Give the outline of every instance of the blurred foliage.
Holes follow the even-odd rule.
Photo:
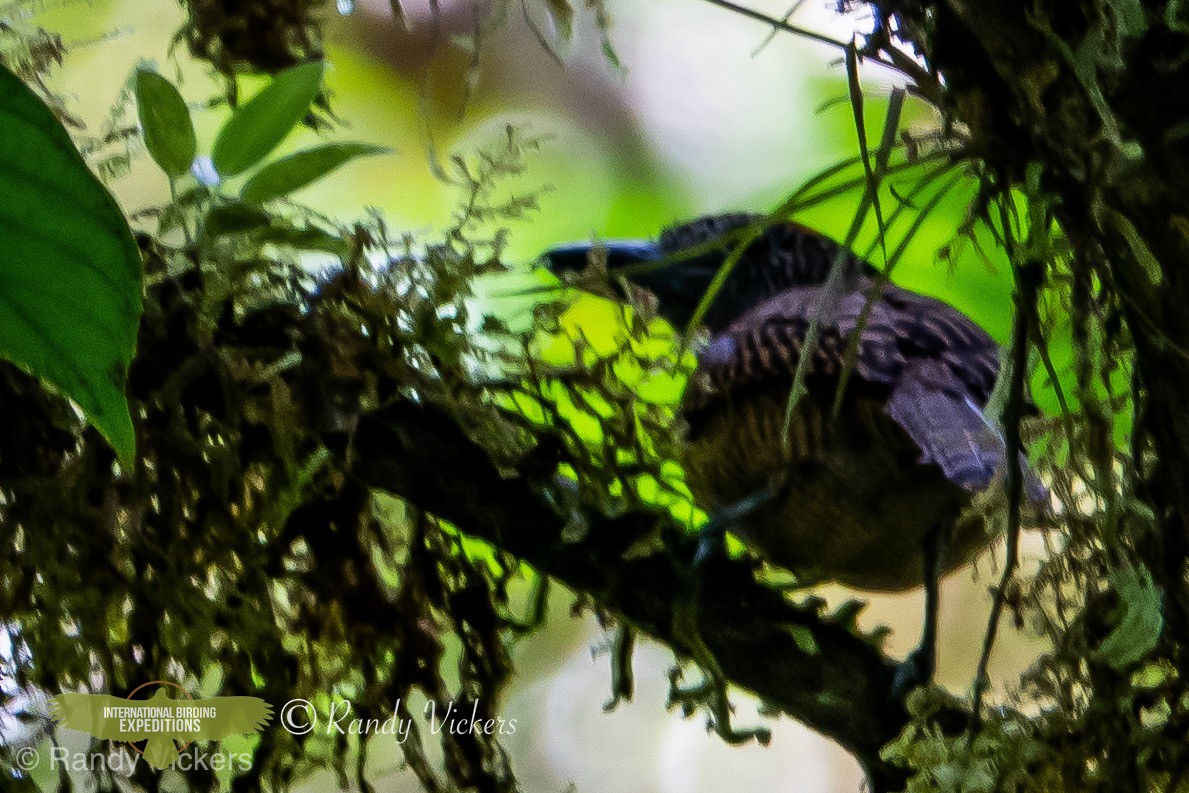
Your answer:
[[[1095,135],[1041,155],[1023,146],[987,155],[998,166],[981,174],[980,216],[1010,258],[1017,280],[1013,350],[1031,352],[1056,401],[1050,414],[1022,427],[1050,487],[1057,526],[1044,536],[1049,552],[1035,572],[1015,571],[1010,551],[995,599],[1017,628],[1029,627],[1052,645],[1025,674],[1007,706],[982,713],[978,695],[985,681],[975,680],[974,725],[949,724],[938,699],[916,701],[914,722],[884,754],[916,772],[909,790],[1174,791],[1187,790],[1185,745],[1189,732],[1189,690],[1179,670],[1186,668],[1184,637],[1175,627],[1189,591],[1184,560],[1167,534],[1181,532],[1180,517],[1152,508],[1161,485],[1154,472],[1174,460],[1159,460],[1151,429],[1140,431],[1163,383],[1141,377],[1136,340],[1140,333],[1153,333],[1145,309],[1129,312],[1121,272],[1135,259],[1146,289],[1160,281],[1159,264],[1131,224],[1108,206],[1110,189],[1148,190],[1134,181],[1143,145],[1127,139],[1112,106],[1121,82],[1154,69],[1164,79],[1182,63],[1152,56],[1136,43],[1144,36],[1185,41],[1175,7],[1110,0],[1083,2],[1030,9],[1030,32],[1051,46],[1059,62],[1023,67],[1013,85],[1028,106],[1055,123],[1046,133],[1076,136],[1088,112]],[[1076,160],[1091,197],[1075,188],[1077,207],[1086,200],[1097,223],[1117,230],[1126,243],[1109,265],[1085,238],[1076,249],[1059,224],[1079,215],[1057,185],[1066,155]],[[881,55],[908,42],[925,58],[951,45],[929,5],[889,4],[885,11],[902,41],[888,43],[891,27],[880,30],[868,47]],[[987,88],[976,75],[984,67],[958,61],[947,70],[947,88],[929,74],[916,74],[925,93],[939,89],[938,105],[950,123],[960,111],[974,111]],[[999,141],[991,113],[967,112],[972,147]],[[979,35],[1016,37],[1017,31],[994,30],[995,16],[981,19]],[[1066,67],[1078,101],[1058,99]],[[988,630],[984,660],[999,626],[994,617]]]
[[[354,9],[354,2],[336,3],[326,0],[180,0],[188,18],[176,38],[186,43],[193,57],[209,62],[226,80],[226,98],[233,107],[238,102],[238,76],[245,74],[275,74],[298,64],[324,58],[322,17],[332,12],[348,13]],[[482,49],[488,36],[505,25],[510,13],[520,12],[543,47],[559,59],[572,38],[575,8],[569,0],[496,0],[489,2],[473,1],[474,31],[469,35],[456,38],[454,44],[470,51],[470,64],[465,73],[467,98],[478,83]],[[618,64],[618,58],[607,34],[612,22],[604,0],[582,0],[582,7],[593,14],[600,34],[603,52],[609,63]],[[329,93],[321,92],[315,105],[321,115],[310,114],[306,121],[316,127],[327,122],[320,116],[332,116]],[[391,0],[390,7],[395,18],[407,25],[409,21],[400,0]],[[436,27],[442,11],[438,2],[429,3]],[[538,21],[541,16],[548,21],[544,24]]]
[[[299,64],[323,59],[323,50],[318,13],[330,4],[323,0],[180,0],[187,13],[187,21],[176,37],[186,43],[193,57],[207,61],[226,78],[227,99],[234,107],[238,98],[237,77],[243,73],[275,74]],[[327,95],[321,94],[318,105],[325,111],[329,108]]]
[[[477,702],[493,716],[509,674],[508,645],[531,626],[542,582],[500,551],[480,546],[410,506],[365,490],[346,475],[358,416],[400,397],[442,405],[501,463],[511,468],[541,439],[557,440],[567,453],[548,490],[574,538],[585,534],[591,512],[613,515],[635,505],[690,526],[700,519],[682,483],[675,410],[698,338],[688,346],[655,316],[649,296],[610,281],[597,256],[571,286],[603,296],[560,305],[551,283],[519,277],[543,293],[525,333],[475,312],[474,282],[504,275],[505,225],[536,207],[536,193],[508,194],[498,187],[524,176],[524,156],[541,142],[508,128],[499,145],[442,162],[440,175],[462,194],[452,223],[433,244],[393,233],[378,215],[345,226],[288,200],[260,207],[200,183],[170,164],[177,196],[135,219],[157,225],[139,236],[149,285],[130,394],[141,457],[135,468],[112,475],[112,454],[62,400],[13,367],[0,368],[0,406],[22,422],[5,421],[0,443],[0,611],[15,652],[12,673],[28,689],[127,689],[147,679],[168,678],[203,693],[252,694],[279,704],[302,690],[349,698],[361,717],[409,716],[412,701]],[[1163,629],[1164,598],[1143,561],[1159,523],[1139,494],[1138,475],[1153,454],[1131,432],[1143,398],[1132,375],[1133,345],[1117,293],[1079,268],[1052,219],[1050,199],[1036,179],[1013,181],[983,169],[963,130],[893,124],[887,136],[791,193],[773,213],[850,231],[837,235],[907,286],[941,294],[955,288],[912,260],[984,265],[961,305],[1017,350],[1031,351],[1032,381],[1042,413],[1020,426],[1033,462],[1052,491],[1055,526],[1044,529],[1050,554],[1034,572],[1007,568],[997,599],[1016,625],[1036,631],[1052,643],[1008,703],[955,724],[952,713],[971,705],[930,689],[910,701],[912,722],[883,755],[913,772],[910,791],[1187,789],[1189,700],[1181,642]],[[190,3],[185,41],[224,74],[277,73],[321,55],[316,3]],[[270,729],[253,745],[256,761],[234,789],[287,785],[324,765],[366,787],[366,744],[333,746]],[[409,766],[429,790],[512,789],[516,782],[496,737],[443,733],[444,768],[434,768],[419,738],[401,745]],[[565,45],[575,8],[565,1],[542,0],[550,31],[534,28],[552,49]],[[1015,338],[1005,296],[1026,265],[1043,271],[1036,292],[1021,289]],[[849,93],[858,128],[877,130],[890,105]],[[149,141],[149,150],[162,166],[179,160]],[[1099,22],[1133,17],[1109,3]],[[180,783],[205,790],[214,780],[188,774]],[[1092,41],[1114,47],[1104,26]],[[493,25],[512,6],[497,2]],[[603,4],[589,2],[605,30]],[[1011,429],[1011,395],[1001,403]],[[630,553],[663,552],[655,542]]]
[[[531,197],[501,198],[493,189],[500,176],[520,172],[522,152],[535,144],[509,129],[501,145],[455,161],[463,196],[456,223],[441,242],[418,250],[410,237],[392,238],[379,217],[342,227],[289,203],[275,213],[249,206],[175,168],[176,199],[137,218],[157,228],[138,237],[145,264],[146,306],[128,386],[139,452],[135,465],[115,470],[112,452],[63,400],[11,365],[1,367],[0,404],[8,417],[0,443],[1,615],[13,653],[6,672],[21,691],[75,689],[123,691],[151,679],[175,680],[191,690],[249,692],[279,705],[298,691],[350,700],[359,718],[409,717],[417,700],[457,704],[458,719],[494,718],[508,673],[507,644],[536,618],[540,582],[502,554],[465,542],[430,516],[365,490],[346,474],[356,417],[399,395],[450,405],[477,432],[500,437],[502,452],[513,459],[529,440],[466,387],[465,373],[491,368],[492,355],[467,334],[469,284],[475,276],[497,270],[500,239],[476,239],[476,227],[531,209]],[[234,782],[235,789],[282,788],[325,765],[365,786],[367,747],[269,730],[252,745],[254,767]],[[408,763],[429,789],[514,789],[514,779],[496,735],[471,730],[440,730],[445,768],[432,767],[417,736],[402,744]],[[182,776],[182,784],[201,791],[217,783],[211,773]],[[53,776],[34,780],[12,769],[9,786],[54,785]],[[132,781],[155,790],[161,780],[143,768]],[[328,268],[317,278],[308,271],[309,257],[320,256]],[[34,737],[54,734],[43,722]]]
[[[35,92],[51,109],[61,122],[77,131],[83,127],[82,122],[67,111],[65,101],[48,87],[45,80],[53,68],[61,65],[65,50],[61,36],[38,27],[27,27],[15,22],[0,19],[0,62],[29,85]]]

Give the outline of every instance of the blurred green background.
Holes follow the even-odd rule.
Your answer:
[[[361,159],[299,193],[296,199],[344,222],[377,207],[392,229],[431,237],[448,223],[461,194],[435,176],[433,163],[499,141],[509,123],[546,138],[524,174],[503,186],[510,193],[541,192],[538,211],[510,227],[508,258],[520,274],[481,285],[481,307],[522,328],[530,318],[527,300],[500,297],[536,280],[525,275],[537,253],[556,243],[581,239],[653,236],[666,224],[708,212],[772,209],[804,180],[858,149],[840,51],[781,33],[766,45],[767,28],[698,0],[608,1],[613,23],[609,36],[621,65],[608,62],[591,13],[579,13],[572,41],[555,59],[539,42],[517,3],[511,3],[505,25],[487,29],[478,46],[478,80],[468,86],[477,17],[472,3],[441,0],[442,17],[434,21],[428,2],[405,2],[409,27],[393,21],[388,0],[360,0],[326,16],[327,76],[335,112],[346,125],[333,138],[387,145],[394,154]],[[648,643],[636,655],[638,698],[605,715],[600,707],[610,696],[610,661],[591,652],[608,641],[592,621],[568,618],[569,596],[559,590],[552,599],[548,627],[515,647],[518,676],[503,710],[522,727],[506,744],[526,791],[596,790],[611,793],[748,790],[856,791],[862,779],[852,759],[828,741],[785,718],[775,724],[772,748],[730,748],[706,734],[700,719],[685,721],[663,709],[670,655]],[[221,84],[171,40],[183,17],[174,0],[60,0],[0,5],[0,17],[62,33],[68,52],[53,84],[90,128],[100,129],[138,61],[149,60],[178,82],[197,119],[200,151],[207,151],[227,108],[202,106],[221,94]],[[973,185],[961,185],[923,225],[896,271],[897,282],[952,302],[1005,342],[1010,318],[1010,272],[991,244],[954,246],[952,256],[938,256],[964,219]],[[969,685],[989,607],[984,595],[999,552],[994,549],[971,570],[959,570],[945,582],[940,680],[960,692]],[[889,650],[901,656],[916,644],[922,606],[920,593],[874,598],[862,624],[892,624]],[[129,173],[109,185],[129,214],[168,200],[165,178],[141,149]],[[836,15],[832,3],[810,2],[798,11],[794,22],[846,40],[868,20]],[[863,69],[869,140],[877,141],[894,76],[875,67]],[[845,236],[860,194],[856,192],[813,210],[802,220],[836,238]],[[399,752],[372,745],[377,790],[416,790],[415,778],[398,767]],[[1026,639],[1004,630],[991,672],[1002,681],[1032,656]],[[611,334],[615,313],[589,298],[568,318],[590,336]],[[927,127],[932,117],[910,101],[904,118],[908,127]],[[284,151],[308,146],[317,136],[302,128],[285,143]],[[752,6],[779,17],[789,0],[765,0]],[[532,3],[525,6],[537,27],[549,30],[548,17]],[[310,791],[338,784],[328,776],[310,781]],[[864,250],[876,231],[869,221],[857,247]],[[744,696],[739,719],[758,718]],[[1039,542],[1026,537],[1025,553],[1040,554]],[[850,594],[834,586],[824,592],[834,600]]]
[[[611,40],[622,67],[606,62],[591,14],[579,14],[572,41],[558,63],[535,38],[516,3],[511,3],[505,24],[486,32],[479,44],[478,82],[467,92],[475,15],[471,0],[441,1],[442,18],[434,23],[427,2],[405,1],[410,30],[393,21],[388,0],[363,0],[347,15],[326,14],[328,75],[335,111],[346,124],[334,137],[390,145],[394,155],[363,160],[297,194],[298,199],[343,220],[360,216],[368,205],[380,209],[394,229],[428,232],[447,223],[459,197],[458,189],[435,178],[426,141],[432,139],[439,161],[496,142],[509,122],[547,139],[524,176],[506,185],[510,193],[542,190],[539,212],[511,229],[508,260],[526,262],[553,243],[578,239],[651,236],[667,223],[710,212],[770,209],[806,178],[858,149],[839,50],[782,33],[761,49],[769,29],[699,0],[611,1]],[[61,0],[8,5],[36,10],[35,22],[63,34],[68,51],[59,80],[76,113],[94,127],[102,124],[137,60],[150,60],[181,83],[183,95],[196,108],[219,94],[219,85],[177,45],[170,60],[172,37],[182,19],[181,7],[165,0]],[[961,245],[957,260],[940,262],[935,251],[952,237],[966,210],[969,190],[958,189],[925,225],[897,270],[897,281],[941,296],[960,306],[1001,340],[1006,337],[1010,282],[1003,263]],[[129,212],[162,202],[167,188],[164,178],[144,156],[112,188]],[[863,69],[869,136],[875,146],[894,75],[876,66]],[[845,39],[866,20],[836,15],[829,4],[806,3],[794,21]],[[845,235],[858,194],[807,214],[805,221],[836,237]],[[208,147],[227,109],[218,107],[196,113],[201,149]],[[910,99],[905,126],[928,126],[930,116]],[[315,133],[302,129],[286,142],[285,151],[314,142]],[[549,29],[539,3],[526,5],[538,26]],[[779,17],[787,8],[772,0],[754,5]]]

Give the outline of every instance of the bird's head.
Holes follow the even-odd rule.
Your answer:
[[[686,329],[702,297],[706,293],[722,262],[722,256],[681,260],[668,254],[657,242],[638,240],[616,240],[598,243],[573,243],[552,248],[543,257],[548,268],[556,274],[585,269],[592,256],[604,255],[612,286],[622,299],[626,299],[619,285],[621,279],[642,287],[656,296],[658,313],[680,331]]]
[[[557,274],[584,269],[593,250],[605,251],[607,271],[650,291],[657,297],[659,314],[681,331],[687,330],[697,308],[729,256],[749,226],[763,222],[762,215],[733,214],[709,217],[669,228],[655,241],[623,240],[598,243],[572,243],[551,249],[542,257],[550,270]],[[715,333],[761,301],[791,287],[823,284],[841,247],[822,235],[791,223],[778,223],[764,230],[741,255],[702,318],[702,324]],[[842,261],[849,276],[870,267],[848,252],[842,250]]]

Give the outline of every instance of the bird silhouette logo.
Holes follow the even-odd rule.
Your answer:
[[[194,699],[177,684],[164,681],[154,681],[140,686],[124,698],[103,694],[65,693],[51,698],[51,716],[61,726],[89,734],[99,739],[129,742],[142,754],[149,765],[159,770],[167,769],[193,741],[218,741],[230,736],[260,731],[272,719],[272,706],[262,699],[246,696],[235,696]],[[132,696],[153,685],[159,686],[150,698],[135,700]],[[171,687],[182,693],[186,699],[172,699],[167,692]],[[135,745],[139,741],[146,741],[143,750]]]

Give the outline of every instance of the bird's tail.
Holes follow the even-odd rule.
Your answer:
[[[887,404],[887,412],[909,435],[921,451],[921,462],[938,466],[950,481],[972,491],[984,490],[998,478],[1006,475],[1006,444],[1003,435],[984,415],[983,411],[955,384],[948,388],[952,373],[940,362],[929,362],[904,373],[890,395]],[[1047,489],[1022,458],[1025,495],[1030,502],[1043,502],[1047,497]]]

